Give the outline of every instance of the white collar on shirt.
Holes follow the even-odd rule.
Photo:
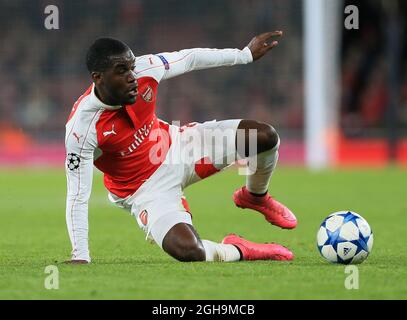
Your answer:
[[[96,96],[95,91],[95,85],[93,82],[92,87],[91,93],[90,95],[89,102],[93,105],[98,107],[99,108],[103,108],[109,110],[117,110],[123,107],[121,106],[114,106],[108,105],[104,103]]]

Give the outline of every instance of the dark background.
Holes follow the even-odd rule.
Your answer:
[[[186,122],[233,118],[255,118],[274,124],[288,137],[302,139],[304,106],[303,79],[303,8],[301,0],[256,0],[196,1],[120,0],[52,1],[58,6],[60,15],[60,30],[46,30],[44,26],[44,9],[50,1],[33,0],[27,1],[3,1],[0,5],[0,145],[23,143],[27,141],[42,143],[63,141],[64,125],[72,105],[91,83],[84,64],[84,56],[87,48],[94,39],[103,36],[113,36],[127,42],[136,55],[198,47],[228,48],[233,47],[243,48],[254,35],[265,31],[279,29],[284,30],[285,36],[277,50],[261,61],[252,65],[195,72],[161,84],[158,102],[158,115],[165,120]],[[357,0],[342,3],[358,5],[360,12],[360,30],[343,30],[341,75],[342,81],[340,126],[346,137],[372,137],[407,136],[407,43],[405,39],[407,8],[406,1]],[[384,3],[398,4],[397,44],[400,50],[397,67],[397,86],[391,80],[390,67],[395,64],[389,56],[389,27],[392,20],[388,6]]]

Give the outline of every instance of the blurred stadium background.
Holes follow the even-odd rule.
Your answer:
[[[192,73],[161,85],[158,106],[158,115],[168,121],[178,120],[182,123],[215,119],[240,118],[253,118],[272,123],[278,128],[284,141],[281,154],[281,163],[301,165],[307,162],[307,112],[309,95],[321,95],[318,85],[306,84],[307,45],[313,46],[318,36],[307,38],[306,1],[294,0],[266,0],[200,1],[118,0],[50,1],[59,8],[61,30],[45,30],[44,25],[44,9],[50,2],[41,0],[19,1],[2,1],[0,3],[0,111],[0,165],[61,165],[64,160],[64,125],[73,103],[89,85],[90,81],[84,63],[85,50],[94,39],[101,36],[112,36],[122,39],[130,45],[136,55],[196,47],[243,47],[255,34],[274,29],[284,30],[285,36],[279,48],[262,61],[249,67],[228,68]],[[385,166],[392,163],[407,166],[407,53],[406,30],[407,2],[395,0],[365,0],[351,1],[332,0],[324,1],[323,10],[333,10],[335,19],[323,21],[322,40],[330,41],[335,72],[324,76],[335,86],[336,95],[328,96],[329,106],[337,116],[322,133],[327,148],[332,154],[321,166],[350,165]],[[360,14],[360,30],[346,30],[343,26],[345,5],[357,4]],[[310,0],[313,9],[322,1]],[[325,62],[313,60],[324,68]],[[328,30],[337,30],[333,36]]]

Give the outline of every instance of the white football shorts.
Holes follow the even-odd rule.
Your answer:
[[[146,239],[156,243],[161,247],[164,237],[173,226],[180,223],[184,223],[192,225],[192,221],[187,202],[182,191],[189,185],[206,178],[226,168],[236,161],[236,131],[241,120],[233,120],[219,121],[215,120],[203,123],[192,123],[182,127],[170,125],[169,132],[172,142],[164,161],[151,177],[145,181],[139,189],[132,195],[124,199],[120,198],[109,192],[109,200],[118,206],[127,210],[135,217],[139,226],[147,234]]]

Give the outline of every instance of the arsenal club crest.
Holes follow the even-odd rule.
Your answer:
[[[147,226],[148,220],[148,214],[147,210],[143,210],[139,215],[140,220],[144,226]]]
[[[149,85],[146,90],[142,93],[142,98],[147,102],[152,102],[153,100],[154,94],[153,90]]]

